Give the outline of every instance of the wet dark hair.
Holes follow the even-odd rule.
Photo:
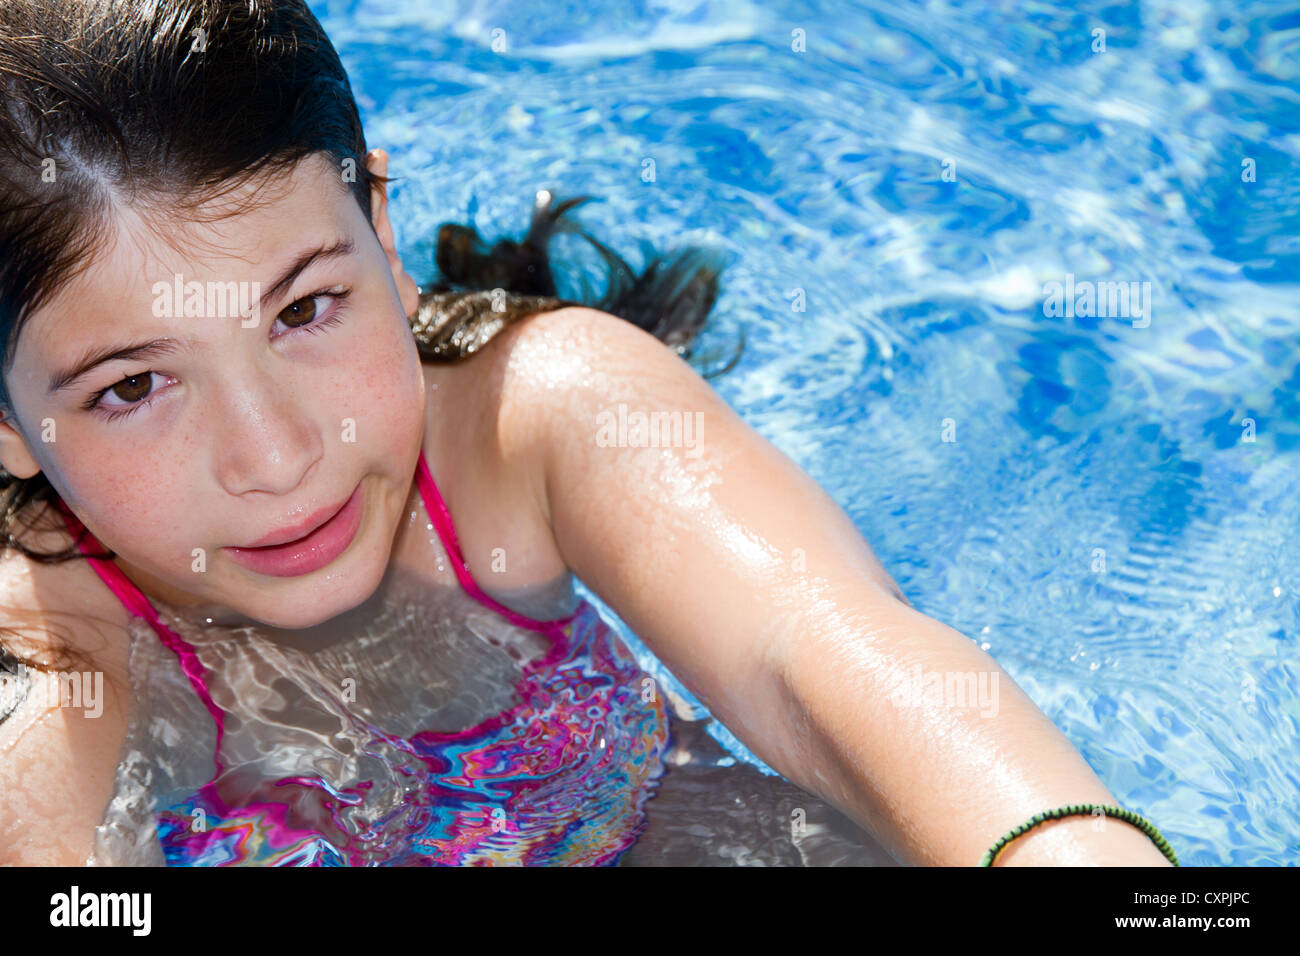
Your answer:
[[[244,184],[260,184],[312,154],[322,154],[340,168],[340,178],[370,220],[371,191],[394,180],[367,171],[365,134],[346,72],[318,20],[301,0],[0,0],[0,321],[0,370],[8,372],[22,326],[56,291],[86,268],[112,231],[114,208],[127,203],[166,216],[196,216],[201,206]],[[541,191],[526,238],[487,245],[471,227],[445,223],[438,231],[435,258],[441,274],[421,288],[419,310],[410,319],[421,357],[430,361],[458,361],[474,353],[510,321],[567,304],[593,305],[632,321],[687,356],[716,298],[720,263],[696,248],[650,261],[641,274],[574,224],[567,214],[587,197],[559,201]],[[0,555],[11,549],[43,563],[82,557],[76,542],[57,553],[34,550],[17,537],[19,528],[63,527],[51,506],[58,495],[42,474],[23,480],[0,471]],[[547,251],[551,237],[565,231],[590,240],[607,268],[607,291],[597,302],[559,298]],[[16,659],[0,653],[0,672]],[[0,376],[0,404],[8,405]]]

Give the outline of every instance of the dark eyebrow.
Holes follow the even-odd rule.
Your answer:
[[[114,360],[145,359],[174,353],[179,349],[174,339],[156,339],[123,347],[107,346],[88,351],[74,364],[63,370],[55,372],[50,381],[49,391],[53,392],[66,388],[97,366]]]
[[[71,366],[52,375],[48,391],[53,392],[66,388],[97,366],[114,360],[146,359],[174,353],[177,349],[176,341],[169,339],[157,339],[121,347],[107,346],[89,351]],[[305,270],[316,261],[350,256],[356,253],[355,242],[349,237],[339,237],[297,255],[260,298],[259,308],[264,309]]]
[[[262,295],[260,301],[260,308],[264,309],[309,266],[319,260],[352,256],[356,251],[355,242],[349,237],[339,237],[312,250],[304,251],[294,258],[282,274]]]

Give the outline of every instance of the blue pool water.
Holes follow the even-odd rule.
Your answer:
[[[749,342],[741,363],[714,386],[752,425],[806,469],[843,505],[916,607],[980,642],[1080,749],[1120,802],[1152,818],[1189,865],[1295,864],[1300,855],[1297,643],[1300,573],[1300,14],[1291,2],[829,4],[666,1],[661,3],[312,0],[352,77],[371,143],[392,153],[396,226],[407,267],[421,280],[431,273],[435,225],[472,219],[487,237],[522,232],[535,189],[599,197],[579,214],[590,230],[639,264],[638,246],[708,245],[730,258],[707,347],[727,348],[743,326]],[[1044,309],[1045,285],[1121,281],[1147,290],[1143,314],[1095,316]],[[758,761],[720,726],[714,733],[740,760]],[[638,641],[646,666],[667,676]]]

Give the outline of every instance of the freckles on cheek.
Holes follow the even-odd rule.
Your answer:
[[[141,560],[151,553],[160,555],[184,544],[186,549],[204,544],[202,529],[191,527],[197,515],[206,513],[196,499],[184,457],[159,455],[153,446],[146,454],[124,442],[98,444],[95,451],[62,473],[73,503],[92,532],[108,546]]]
[[[350,418],[356,422],[356,440],[363,446],[385,446],[395,450],[411,439],[411,431],[419,430],[423,408],[423,379],[413,343],[409,352],[396,347],[384,348],[381,342],[370,347],[358,349],[346,363],[337,366],[325,399],[335,412],[336,425],[342,430],[344,418]]]

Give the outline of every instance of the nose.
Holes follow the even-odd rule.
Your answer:
[[[220,420],[217,437],[217,478],[229,494],[240,495],[254,491],[284,496],[298,488],[322,456],[324,445],[321,434],[303,401],[265,375],[241,379],[210,412]]]

